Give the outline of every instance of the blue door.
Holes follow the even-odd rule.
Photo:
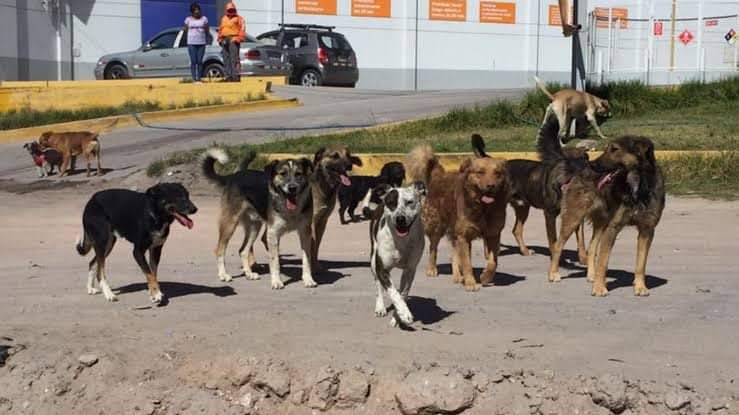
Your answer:
[[[142,27],[141,38],[142,44],[156,34],[168,28],[182,28],[185,18],[190,14],[189,10],[190,4],[195,0],[141,0],[141,11]],[[204,15],[208,18],[209,24],[213,27],[218,27],[218,19],[219,13],[216,9],[216,0],[199,0],[198,2]]]

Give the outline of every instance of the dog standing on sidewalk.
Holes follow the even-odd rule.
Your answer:
[[[394,187],[384,184],[374,190],[383,200],[383,210],[381,218],[371,221],[370,230],[372,246],[371,259],[371,269],[378,289],[375,310],[376,316],[381,317],[387,314],[384,298],[384,294],[388,295],[395,309],[394,314],[390,321],[393,326],[402,325],[409,326],[413,321],[413,316],[406,303],[407,298],[414,279],[417,266],[423,253],[425,240],[421,215],[421,210],[426,194],[426,188],[423,183],[417,182],[406,187]],[[395,268],[403,268],[399,290],[392,283],[390,271]]]

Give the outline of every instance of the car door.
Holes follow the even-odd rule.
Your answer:
[[[172,73],[168,76],[183,77],[187,77],[191,76],[190,67],[190,61],[187,42],[187,32],[183,30],[180,30],[176,39],[175,40],[175,48],[170,54],[169,58],[172,65]]]
[[[299,77],[305,68],[309,66],[315,66],[315,56],[316,52],[315,47],[310,47],[310,41],[309,34],[305,32],[293,32],[285,31],[280,40],[280,46],[287,54],[289,62],[293,65],[293,77]]]
[[[179,29],[173,29],[159,33],[143,46],[137,54],[134,60],[133,67],[134,77],[160,77],[171,76],[173,66],[170,57],[175,51],[174,45],[180,31]]]

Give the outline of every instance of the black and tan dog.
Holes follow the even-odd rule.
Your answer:
[[[245,232],[245,238],[240,250],[245,274],[247,279],[255,280],[261,277],[252,271],[253,260],[253,245],[259,235],[262,225],[266,223],[266,238],[270,259],[271,288],[281,290],[284,286],[280,273],[279,254],[279,241],[286,232],[298,230],[302,252],[303,266],[302,279],[305,287],[313,287],[317,285],[312,276],[311,263],[311,224],[313,208],[311,190],[309,182],[313,169],[311,161],[305,158],[295,159],[275,160],[268,164],[263,171],[249,170],[248,166],[257,155],[252,151],[242,162],[240,171],[230,175],[220,175],[215,170],[216,161],[225,164],[228,160],[226,154],[218,149],[212,149],[207,152],[202,167],[205,177],[222,188],[221,207],[218,244],[216,252],[219,278],[223,281],[231,281],[232,277],[225,271],[225,250],[238,224],[241,223]]]
[[[645,271],[648,254],[656,227],[661,217],[665,204],[665,192],[663,176],[655,158],[653,142],[646,137],[624,136],[611,141],[601,156],[591,163],[592,169],[585,170],[574,177],[563,196],[560,235],[553,249],[548,277],[550,281],[560,281],[558,265],[563,245],[585,217],[593,223],[593,236],[589,248],[587,280],[593,283],[592,292],[593,296],[605,296],[608,292],[605,281],[609,258],[616,238],[624,226],[634,226],[638,229],[636,269],[634,275],[634,293],[638,296],[649,295],[645,280]]]
[[[84,256],[94,249],[95,257],[90,261],[87,288],[88,294],[96,294],[95,281],[99,284],[106,299],[113,302],[117,299],[107,282],[105,268],[105,260],[112,250],[118,237],[123,237],[134,245],[133,256],[147,280],[149,294],[152,301],[158,303],[164,299],[159,287],[157,272],[163,246],[168,236],[171,223],[175,220],[190,230],[193,226],[193,221],[187,216],[196,213],[197,207],[190,201],[188,191],[180,183],[162,183],[151,187],[144,193],[123,189],[115,189],[105,190],[95,193],[85,206],[82,219],[84,233],[76,244],[76,249],[79,254]],[[149,254],[148,263],[145,257],[147,250]]]
[[[318,255],[321,242],[326,228],[327,222],[336,204],[339,185],[351,186],[352,182],[348,174],[354,165],[361,166],[363,162],[357,157],[352,155],[346,145],[339,144],[319,149],[314,155],[313,166],[313,172],[310,179],[313,201],[312,236],[312,269],[319,271]]]
[[[378,176],[371,176],[355,175],[351,176],[351,186],[340,185],[338,193],[339,209],[339,216],[341,224],[346,224],[350,222],[355,222],[359,220],[355,213],[356,208],[366,196],[371,196],[370,191],[380,185],[385,184],[395,187],[400,187],[405,179],[405,170],[403,164],[399,162],[387,162],[382,168]],[[345,220],[345,214],[347,211],[349,215],[349,221]],[[370,219],[366,216],[365,219]]]
[[[31,156],[40,178],[41,177],[46,177],[54,172],[54,167],[57,167],[60,172],[63,160],[62,155],[57,150],[50,148],[43,150],[38,142],[30,142],[24,144],[23,147],[29,154]],[[74,170],[74,161],[72,161],[72,170]]]
[[[556,136],[556,124],[550,122],[540,129],[538,139],[537,147],[544,162],[524,159],[507,160],[508,177],[511,183],[511,195],[510,204],[515,213],[515,224],[512,232],[517,242],[521,254],[527,256],[532,254],[524,242],[523,229],[531,207],[544,210],[544,214],[549,250],[556,241],[556,219],[560,212],[560,204],[563,190],[567,187],[573,176],[588,167],[588,156],[586,151],[575,148],[561,148]],[[585,248],[583,226],[576,231],[579,261],[584,265],[587,260],[587,252]],[[470,140],[475,154],[479,157],[487,157],[484,141],[480,135],[474,134]],[[544,156],[544,152],[561,154],[561,158],[550,155]]]

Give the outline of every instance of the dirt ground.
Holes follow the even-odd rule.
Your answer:
[[[315,276],[320,286],[307,290],[298,281],[300,270],[297,237],[289,234],[282,247],[284,273],[292,279],[283,291],[271,291],[267,275],[257,282],[236,278],[231,284],[218,281],[213,251],[216,235],[217,197],[198,191],[191,197],[199,209],[193,231],[174,225],[159,272],[167,306],[150,308],[144,279],[132,259],[130,243],[119,242],[108,261],[109,281],[119,294],[119,302],[109,303],[100,295],[85,294],[86,260],[77,255],[72,245],[81,227],[81,210],[94,188],[85,185],[19,194],[0,191],[0,256],[0,413],[234,413],[460,413],[486,414],[739,413],[739,280],[737,274],[739,203],[669,198],[648,263],[649,298],[634,298],[630,287],[635,257],[635,231],[623,231],[612,257],[608,298],[592,298],[581,267],[570,262],[560,284],[548,283],[543,218],[533,211],[524,236],[537,253],[532,257],[519,256],[509,231],[513,215],[509,214],[496,285],[471,294],[451,282],[448,245],[442,243],[440,278],[427,278],[419,266],[409,305],[417,320],[408,332],[390,327],[388,319],[374,317],[374,284],[368,267],[369,245],[366,222],[342,227],[334,214],[320,255],[327,271]],[[231,273],[239,272],[238,233],[230,246],[227,264]],[[483,263],[481,244],[473,252],[478,274]],[[256,253],[264,275],[265,253],[261,245]]]

